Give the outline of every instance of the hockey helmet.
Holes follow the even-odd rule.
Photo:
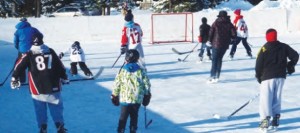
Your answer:
[[[139,57],[139,52],[138,51],[134,49],[131,49],[127,51],[125,59],[128,63],[136,63],[138,61]]]
[[[72,47],[76,47],[79,48],[80,47],[80,43],[77,41],[75,41],[72,45]]]
[[[32,35],[32,45],[38,46],[43,44],[44,42],[43,43],[43,38],[42,34],[38,33],[36,33]]]

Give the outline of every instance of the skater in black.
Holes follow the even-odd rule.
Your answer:
[[[61,58],[63,57],[65,53],[70,53],[71,67],[71,74],[74,76],[78,74],[77,65],[78,63],[81,69],[88,78],[92,78],[93,75],[85,63],[85,54],[78,41],[75,41],[70,48],[68,48],[65,52],[61,52],[59,55],[59,58]]]
[[[198,37],[199,44],[200,43],[202,44],[201,47],[199,55],[198,55],[200,59],[200,61],[203,61],[203,54],[206,48],[207,52],[208,60],[212,61],[210,60],[212,60],[211,55],[211,47],[206,45],[206,43],[208,40],[209,35],[210,25],[207,24],[207,19],[208,18],[204,17],[200,20],[202,20],[202,24],[200,25],[199,30],[200,35]]]
[[[21,86],[20,81],[18,78],[23,71],[28,68],[29,89],[33,100],[36,116],[37,123],[41,133],[47,133],[47,107],[51,114],[53,120],[57,129],[57,133],[66,133],[66,129],[64,128],[63,105],[62,97],[61,92],[62,87],[61,82],[65,83],[69,83],[66,71],[61,61],[58,57],[54,50],[50,48],[46,45],[43,42],[41,34],[34,34],[33,37],[33,44],[29,51],[20,58],[17,62],[15,66],[11,81],[11,89],[17,89]]]

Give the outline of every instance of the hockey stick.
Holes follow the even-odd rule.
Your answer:
[[[186,60],[187,58],[192,52],[188,53],[190,54],[187,54],[183,60],[179,58],[178,57],[178,61],[182,61],[182,62]],[[195,45],[191,51],[194,51],[199,44],[198,42],[196,45],[196,47]]]
[[[193,50],[184,52],[180,52],[178,51],[174,48],[172,48],[172,51],[177,54],[179,55],[186,54],[193,52],[195,52]],[[199,49],[198,50],[199,52]]]
[[[0,82],[0,86],[3,86],[4,84],[7,80],[9,76],[10,76],[14,69],[14,66],[12,70],[11,68],[11,70],[7,76],[6,76],[5,80],[1,83]]]
[[[117,61],[118,61],[122,54],[121,53],[113,64],[111,68],[113,68],[115,65]]]
[[[144,108],[144,112],[145,126],[146,130],[151,123],[152,123],[152,119],[149,120],[151,121],[147,121],[147,110],[145,105]]]
[[[223,116],[223,117],[218,114],[214,114],[213,117],[216,119],[220,119],[227,120],[231,119],[232,116],[235,115],[235,114],[246,106],[253,101],[258,97],[259,97],[259,94],[256,94],[258,95],[254,95],[256,96],[254,97],[248,101],[240,107],[237,109],[232,113],[228,116],[226,117]]]

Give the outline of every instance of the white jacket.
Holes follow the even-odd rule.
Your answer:
[[[237,22],[236,26],[237,28],[237,35],[238,37],[247,38],[248,36],[248,28],[246,24],[246,23],[243,18],[240,18]]]
[[[69,48],[64,52],[63,52],[64,54],[68,53],[70,54],[70,58],[71,62],[85,62],[85,55],[83,49],[75,47],[71,47]]]

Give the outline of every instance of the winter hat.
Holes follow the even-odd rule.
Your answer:
[[[267,30],[266,34],[266,38],[267,42],[277,41],[277,31],[274,29],[271,28]]]
[[[20,21],[25,22],[27,22],[27,18],[26,17],[22,17],[20,20]]]
[[[227,17],[227,12],[223,10],[221,11],[220,11],[218,16],[216,17]]]
[[[235,14],[239,16],[241,13],[241,9],[237,9],[234,11],[234,15]]]
[[[207,22],[207,18],[206,17],[202,17],[201,22],[202,20],[202,23],[206,24]]]
[[[139,57],[139,52],[138,51],[134,49],[131,49],[127,51],[125,59],[128,63],[136,63],[138,61]]]
[[[124,20],[128,22],[133,20],[133,16],[134,17],[131,10],[128,10],[126,15],[125,16]]]
[[[44,42],[43,43],[43,38],[42,34],[38,33],[34,33],[36,34],[33,34],[32,38],[32,42],[33,44],[31,45],[39,46],[43,44]]]

